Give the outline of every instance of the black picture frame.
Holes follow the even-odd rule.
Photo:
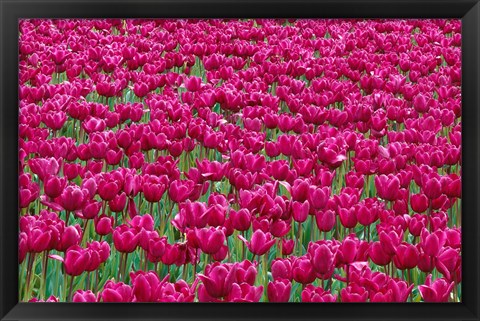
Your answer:
[[[142,0],[138,1],[76,0],[0,0],[1,53],[0,80],[0,152],[0,313],[1,320],[184,320],[188,319],[233,320],[425,320],[480,320],[480,268],[479,264],[480,196],[479,187],[480,173],[480,3],[476,0],[305,0],[233,0],[229,1],[211,0]],[[117,18],[139,17],[158,18],[237,18],[241,17],[330,18],[462,18],[462,139],[462,218],[463,274],[462,303],[380,304],[373,303],[363,304],[309,304],[305,303],[265,304],[130,304],[18,303],[18,261],[17,257],[18,229],[17,191],[18,145],[17,137],[18,125],[17,95],[18,91],[18,18],[99,18]]]

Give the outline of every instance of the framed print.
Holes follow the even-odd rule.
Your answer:
[[[303,319],[419,319],[478,320],[479,137],[480,5],[477,1],[273,1],[239,1],[99,1],[2,1],[1,120],[1,320],[66,320]]]

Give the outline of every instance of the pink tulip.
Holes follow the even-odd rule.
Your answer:
[[[135,231],[125,225],[118,226],[113,232],[113,242],[117,250],[124,253],[130,253],[134,251],[138,245],[140,236],[140,234],[135,233]]]
[[[153,203],[158,202],[162,197],[166,189],[166,181],[163,177],[159,179],[159,178],[151,176],[146,176],[145,179],[143,187],[143,192],[146,200]]]
[[[369,258],[371,259],[373,263],[383,266],[388,265],[391,261],[391,255],[388,254],[384,251],[382,246],[380,242],[372,242],[369,249],[368,254]]]
[[[308,182],[298,179],[294,181],[294,185],[292,187],[292,198],[293,200],[301,203],[306,201],[308,197],[309,193],[309,186]]]
[[[397,268],[403,270],[407,269],[411,269],[418,265],[419,259],[419,252],[415,246],[404,242],[404,243],[400,244],[396,249],[396,254],[393,258],[394,263]]]
[[[282,251],[282,255],[289,255],[293,253],[295,242],[292,238],[291,240],[282,239],[282,243],[281,245]]]
[[[436,258],[435,263],[437,270],[443,274],[444,278],[448,281],[458,281],[460,280],[455,280],[456,272],[461,269],[461,258],[458,250],[450,248],[444,248],[439,254]]]
[[[328,210],[324,211],[316,211],[315,213],[315,217],[317,226],[320,231],[327,232],[332,230],[336,222],[336,217],[335,213],[331,210]]]
[[[415,237],[420,236],[421,232],[426,226],[428,221],[428,217],[425,215],[414,214],[411,218],[408,224],[409,224],[408,228],[411,234],[415,236]]]
[[[234,283],[232,286],[231,292],[227,295],[226,300],[228,302],[258,302],[263,294],[263,286],[253,286],[249,284],[245,283],[237,284],[239,283]]]
[[[114,217],[109,217],[105,215],[102,215],[100,216],[95,217],[95,232],[100,235],[104,236],[109,234],[113,232]]]
[[[375,186],[380,197],[388,201],[392,201],[396,200],[399,192],[400,186],[400,182],[397,177],[390,174],[389,176],[384,175],[376,176],[375,179]]]
[[[274,280],[281,279],[287,279],[291,281],[293,279],[292,270],[292,262],[286,259],[276,259],[271,263],[271,267],[270,269],[272,273]]]
[[[56,249],[59,251],[65,251],[71,247],[71,246],[78,245],[82,237],[83,232],[78,224],[74,225],[76,226],[67,226],[63,231],[59,240],[56,245]]]
[[[82,302],[84,303],[87,302],[97,302],[97,299],[95,294],[90,290],[85,291],[81,290],[77,290],[73,296],[72,302]]]
[[[85,205],[81,211],[76,212],[77,216],[78,216],[85,219],[94,219],[98,215],[100,210],[102,206],[102,203],[93,201],[88,201]]]
[[[423,299],[427,302],[448,302],[449,296],[454,286],[454,282],[448,283],[445,279],[441,278],[437,279],[433,282],[431,280],[432,276],[428,275],[424,285],[419,285],[418,289]]]
[[[433,233],[429,233],[426,229],[423,229],[421,233],[421,245],[425,253],[429,255],[434,257],[437,256],[446,241],[446,235],[442,231],[438,231]]]
[[[65,273],[72,276],[77,276],[83,273],[86,269],[87,264],[90,259],[90,252],[84,249],[77,245],[74,245],[68,249],[65,253],[65,258],[63,259],[60,257],[51,257],[55,259],[60,259],[63,263],[65,269]]]
[[[171,183],[168,192],[169,197],[175,202],[178,203],[182,202],[188,199],[192,193],[193,189],[194,182],[190,180],[184,181],[176,180],[172,182]]]
[[[244,261],[232,264],[236,265],[236,269],[235,276],[237,283],[246,283],[252,285],[255,283],[257,274],[256,264],[258,264],[256,262],[252,262],[248,260],[244,260]]]
[[[200,90],[202,83],[202,79],[199,77],[191,77],[185,80],[185,86],[188,91],[190,91],[195,92]]]
[[[202,274],[197,275],[203,283],[203,287],[199,288],[200,293],[203,289],[210,296],[214,298],[219,298],[224,297],[228,295],[232,289],[233,283],[235,279],[236,266],[235,265],[230,268],[221,265],[217,265],[209,270],[209,271],[206,275]]]
[[[108,201],[112,201],[118,193],[120,189],[120,185],[115,182],[111,181],[110,182],[103,180],[101,180],[98,185],[98,193],[103,200]]]
[[[28,237],[26,233],[25,232],[21,232],[19,235],[19,240],[18,259],[20,265],[24,260],[28,251]]]
[[[356,226],[358,221],[357,220],[354,209],[339,208],[338,211],[339,216],[341,224],[346,228],[352,228]]]
[[[305,222],[307,218],[309,213],[310,207],[309,203],[305,200],[303,203],[295,201],[294,200],[291,204],[292,208],[292,215],[295,221],[301,223]]]
[[[57,159],[53,158],[33,158],[29,160],[28,164],[31,169],[33,173],[37,174],[40,180],[44,181],[44,179],[51,175],[56,176],[59,172],[61,165],[62,161],[60,158],[60,164]]]
[[[158,291],[162,281],[158,277],[156,273],[152,272],[136,271],[138,272],[131,272],[130,275],[134,297],[133,302],[156,302],[158,299]]]
[[[86,195],[86,190],[81,190],[78,186],[70,185],[65,188],[62,193],[59,197],[59,203],[65,210],[69,211],[73,211],[81,209],[83,207]]]
[[[311,186],[310,187],[308,191],[308,200],[310,204],[313,208],[317,210],[325,208],[325,207],[330,196],[330,188],[326,187],[318,188]]]
[[[291,284],[288,280],[284,279],[280,279],[282,280],[276,280],[273,282],[269,282],[267,288],[267,295],[269,302],[288,302],[290,297],[291,288]]]
[[[358,240],[357,240],[350,238],[345,238],[341,244],[338,249],[338,255],[340,262],[344,263],[345,264],[349,264],[354,262],[357,255],[358,247]]]
[[[323,288],[319,287],[314,287],[316,286],[310,284],[306,286],[301,295],[302,301],[303,302],[334,302],[338,301],[336,295],[332,295],[329,291],[325,291]]]
[[[44,184],[44,188],[45,194],[51,198],[55,198],[61,195],[64,188],[65,188],[66,184],[66,179],[55,176],[49,176],[45,178]]]
[[[403,236],[403,234],[398,234],[397,232],[393,231],[388,232],[382,231],[380,232],[379,233],[379,240],[384,252],[389,255],[393,255],[396,253],[396,249],[397,247],[400,243]]]
[[[439,180],[435,178],[429,178],[424,181],[423,188],[424,194],[431,200],[438,198],[442,194],[442,190],[441,185]]]
[[[356,284],[352,284],[345,288],[340,291],[340,294],[341,302],[366,302],[368,298],[368,293],[365,289],[365,288],[360,286]]]
[[[312,246],[309,246],[308,250],[312,264],[316,272],[319,274],[320,278],[325,279],[329,278],[332,274],[334,269],[334,254],[328,246],[324,244],[319,245],[317,244],[312,244]]]
[[[429,205],[427,196],[424,194],[413,194],[415,195],[411,195],[410,201],[412,209],[416,212],[418,213],[422,213],[426,211],[427,210]]]
[[[213,254],[217,253],[225,242],[225,235],[223,229],[217,229],[212,227],[210,228],[195,229],[195,235],[198,240],[199,245],[202,251],[207,254]]]
[[[247,241],[243,236],[239,235],[238,234],[238,238],[244,242],[247,247],[248,247],[249,251],[258,256],[262,255],[268,252],[275,242],[275,239],[272,239],[272,236],[269,232],[265,233],[261,230],[256,230],[251,237],[251,241]]]
[[[131,302],[133,298],[133,292],[131,287],[121,282],[115,283],[110,280],[105,283],[104,289],[101,293],[100,296],[103,302]]]
[[[231,210],[230,211],[230,216],[232,223],[233,228],[240,231],[245,231],[249,229],[251,225],[251,216],[250,212],[246,209],[241,209],[239,211]]]
[[[313,282],[315,279],[315,271],[311,262],[308,258],[304,257],[301,257],[296,259],[293,263],[292,267],[292,271],[293,279],[297,282],[304,284],[308,284]]]

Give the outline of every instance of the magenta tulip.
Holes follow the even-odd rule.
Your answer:
[[[285,279],[280,279],[282,280],[276,280],[272,282],[269,282],[267,288],[267,295],[269,302],[288,302],[290,298],[291,286],[291,282]]]
[[[247,241],[243,236],[239,235],[238,238],[241,239],[252,253],[259,256],[264,254],[268,252],[275,242],[275,239],[272,239],[272,236],[269,232],[265,233],[261,230],[256,230],[251,237],[251,241]]]

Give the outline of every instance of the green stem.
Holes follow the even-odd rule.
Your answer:
[[[68,301],[70,302],[72,299],[73,283],[74,278],[73,274],[70,278],[69,286]]]
[[[22,294],[25,287],[25,283],[21,284],[22,280],[25,280],[25,278],[24,276],[26,272],[27,260],[24,260],[21,265],[20,277],[19,288],[19,300],[21,299],[20,294],[21,292]]]
[[[264,277],[264,281],[263,283],[265,288],[268,283],[268,253],[265,253],[262,258],[263,260],[262,264],[263,266]]]
[[[24,301],[28,301],[30,296],[31,278],[33,263],[35,259],[35,253],[31,252],[28,255],[28,262],[27,273],[25,289],[24,296]]]
[[[89,238],[89,219],[86,219],[84,223],[82,237],[81,243],[84,248],[86,246],[86,242],[88,242]]]
[[[302,252],[302,223],[298,222],[297,240],[298,250],[298,255],[301,256]]]
[[[411,269],[409,269],[407,271],[408,283],[410,286],[411,282]],[[410,298],[410,302],[413,302],[413,294],[411,289],[409,296]]]
[[[46,289],[47,277],[48,259],[48,251],[44,251],[43,253],[42,264],[43,275],[41,287],[41,294],[44,300],[46,299]]]
[[[62,296],[64,298],[64,302],[67,302],[67,275],[64,270],[63,277]]]
[[[184,264],[183,266],[182,279],[185,280],[186,280],[187,272],[187,264]]]
[[[314,232],[316,235],[315,222],[314,224],[315,217],[314,215],[310,215],[310,241],[316,241],[317,239],[318,238],[314,237]]]
[[[68,226],[70,214],[70,211],[66,211],[66,216],[65,225]]]

